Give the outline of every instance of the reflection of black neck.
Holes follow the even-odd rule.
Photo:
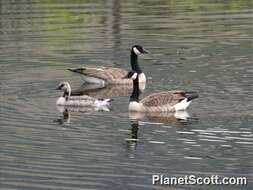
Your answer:
[[[131,55],[131,64],[132,70],[133,70],[139,74],[143,72],[142,71],[138,63],[138,58],[136,54],[134,52],[132,48]]]
[[[132,93],[130,97],[130,102],[133,101],[139,102],[139,97],[140,93],[139,86],[139,80],[137,75],[137,77],[134,81],[133,79],[133,89]]]
[[[131,133],[132,131],[132,139],[138,139],[138,121],[136,122],[132,122],[131,127],[132,125]]]

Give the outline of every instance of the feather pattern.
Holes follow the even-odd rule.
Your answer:
[[[154,93],[144,98],[140,101],[139,100],[140,91],[139,88],[139,76],[136,72],[132,71],[131,70],[128,74],[128,78],[131,78],[133,81],[133,89],[132,93],[130,97],[129,107],[129,111],[146,112],[173,112],[181,110],[185,110],[190,104],[192,100],[198,97],[199,96],[195,93],[190,92],[192,93],[177,90],[169,91],[165,91]]]
[[[56,104],[62,106],[81,106],[79,107],[86,106],[92,106],[96,107],[105,106],[109,106],[111,101],[111,99],[101,99],[103,98],[98,99],[91,97],[87,95],[75,96],[71,95],[71,88],[68,82],[62,82],[58,85],[57,90],[63,90],[64,92],[63,96],[58,98]]]
[[[107,81],[112,81],[119,78],[121,79],[122,78],[127,74],[127,71],[123,69],[110,67],[94,68],[90,68],[86,67],[84,68],[76,69],[80,71],[80,74],[86,75],[92,77],[98,78]]]
[[[190,104],[192,102],[187,100],[190,99],[194,99],[198,97],[199,96],[195,93],[190,93],[182,91],[176,90],[172,90],[174,91],[164,91],[156,93],[154,93],[146,97],[140,101],[140,103],[144,109],[142,109],[148,112],[172,112],[180,110],[185,110]]]
[[[125,70],[120,68],[108,67],[95,68],[83,67],[84,68],[71,69],[67,69],[73,72],[78,73],[82,75],[84,80],[89,83],[112,84],[131,84],[131,80],[123,78],[127,75],[128,71]],[[138,63],[138,55],[141,54],[148,53],[144,48],[138,45],[134,45],[131,50],[130,61],[132,69],[133,70],[140,74],[142,73],[144,75],[140,81],[141,82],[145,83],[146,82],[146,78],[140,67]]]
[[[83,68],[73,69],[69,69],[70,71],[78,73],[83,75],[86,77],[90,77],[99,79],[104,81],[105,83],[110,84],[130,84],[132,83],[131,80],[127,79],[122,79],[127,75],[128,71],[125,70],[120,68],[107,67],[97,68],[93,68],[85,67]]]
[[[145,106],[161,106],[166,104],[170,104],[172,106],[184,99],[186,98],[186,93],[182,91],[162,91],[164,92],[160,92],[154,93],[148,96],[141,100],[141,103]]]

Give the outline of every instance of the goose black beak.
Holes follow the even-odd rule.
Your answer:
[[[54,88],[54,90],[61,90],[61,86],[56,86],[58,87]]]
[[[149,51],[143,48],[141,53],[146,54],[150,53],[149,52]]]

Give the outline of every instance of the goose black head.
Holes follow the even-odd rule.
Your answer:
[[[69,85],[70,86],[68,82],[60,82],[58,86],[57,85],[56,90],[64,90],[62,91],[68,90]]]
[[[132,48],[132,52],[133,52],[137,55],[150,53],[148,51],[141,46],[139,45],[134,45]]]
[[[69,83],[67,82],[60,82],[58,86],[57,85],[56,90],[61,90],[68,94],[72,93],[71,92],[71,88]]]

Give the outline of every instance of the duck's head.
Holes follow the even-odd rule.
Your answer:
[[[60,82],[58,86],[57,85],[56,90],[60,90],[64,91],[65,96],[66,94],[70,96],[71,92],[71,88],[69,83],[67,82]]]
[[[129,71],[128,74],[123,78],[125,78],[129,79],[134,80],[138,77],[138,73],[134,71]]]
[[[137,55],[144,54],[150,53],[148,51],[141,46],[139,45],[134,45],[132,48],[132,52]]]

